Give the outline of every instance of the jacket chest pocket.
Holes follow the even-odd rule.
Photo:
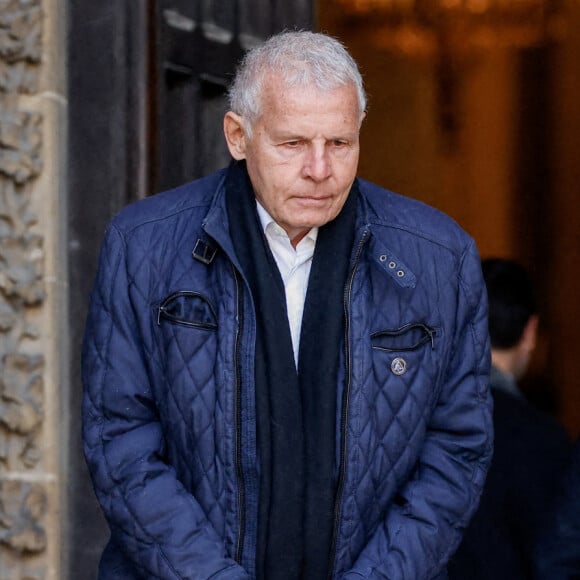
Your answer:
[[[187,327],[205,330],[213,330],[217,329],[217,315],[214,307],[207,297],[195,291],[178,291],[165,298],[159,305],[157,311],[157,324],[161,327],[162,321]]]
[[[437,345],[441,338],[441,330],[424,322],[411,322],[399,327],[379,330],[371,333],[372,361],[375,384],[389,401],[391,409],[395,411],[402,408],[407,400],[412,400],[414,404],[409,406],[420,412],[425,408],[435,391],[439,372],[439,361]]]
[[[154,310],[156,331],[161,356],[160,363],[163,369],[163,375],[172,391],[181,399],[181,394],[185,396],[183,400],[187,401],[196,390],[201,390],[214,381],[213,374],[217,353],[218,317],[215,307],[206,296],[198,292],[186,290],[181,290],[172,293],[156,305]]]
[[[214,485],[204,466],[213,465],[216,453],[223,454],[224,444],[218,430],[223,421],[216,420],[224,405],[219,403],[216,377],[219,373],[215,363],[219,359],[218,348],[219,309],[214,306],[207,295],[193,290],[180,290],[172,293],[154,306],[156,333],[160,351],[158,375],[159,379],[157,402],[164,431],[172,434],[167,443],[168,460],[175,465],[178,478],[194,493],[197,485]],[[184,463],[183,457],[193,458],[188,465]]]
[[[436,329],[423,323],[410,323],[396,329],[389,329],[375,332],[371,334],[371,340],[372,348],[386,352],[410,352],[419,350],[425,345],[430,344],[431,348],[434,349],[434,342],[436,334]]]

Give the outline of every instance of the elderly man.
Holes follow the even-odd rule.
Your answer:
[[[234,161],[228,169],[128,207],[113,219],[106,236],[88,320],[84,348],[84,447],[97,494],[111,528],[111,537],[100,564],[100,578],[243,579],[291,580],[382,578],[419,580],[440,577],[478,501],[491,455],[491,416],[487,380],[489,360],[485,293],[475,244],[455,223],[435,210],[356,178],[360,129],[367,103],[358,67],[336,39],[309,32],[285,32],[246,54],[233,84],[223,130]]]

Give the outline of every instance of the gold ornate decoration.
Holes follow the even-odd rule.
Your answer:
[[[565,24],[565,5],[572,0],[338,0],[349,26],[364,27],[368,29],[374,43],[406,54],[417,55],[428,55],[444,49],[462,50],[502,45],[521,47],[536,45],[561,35]]]
[[[367,39],[372,46],[415,58],[433,59],[436,65],[438,118],[447,151],[455,151],[459,120],[457,96],[459,86],[467,65],[482,52],[489,48],[505,47],[522,48],[546,44],[563,36],[565,29],[567,8],[577,0],[338,0],[342,10],[338,20],[338,27],[355,32]]]

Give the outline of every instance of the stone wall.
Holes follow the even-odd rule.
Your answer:
[[[63,177],[66,104],[64,85],[64,14],[59,0],[0,0],[0,580],[55,580],[60,578],[60,523],[63,513],[60,490],[65,478],[65,454],[61,453],[60,434],[67,421],[60,402],[65,400],[67,344],[66,335],[66,269],[63,257],[65,194]]]

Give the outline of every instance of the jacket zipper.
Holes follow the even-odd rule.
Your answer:
[[[341,434],[340,439],[341,443],[339,463],[339,469],[337,491],[334,509],[334,523],[330,555],[328,580],[332,579],[335,563],[339,524],[341,516],[342,497],[344,492],[344,487],[346,472],[346,454],[347,450],[346,440],[347,422],[348,418],[351,383],[350,341],[349,337],[350,327],[350,304],[352,292],[352,287],[354,279],[358,266],[363,247],[369,236],[370,232],[365,230],[359,243],[350,275],[344,290],[345,336],[345,354],[346,382],[343,395],[341,414]]]
[[[240,350],[243,320],[242,313],[243,309],[241,303],[242,299],[238,274],[234,266],[232,265],[236,287],[237,324],[234,348],[234,368],[235,388],[234,407],[235,435],[236,439],[235,444],[235,466],[238,483],[237,489],[238,505],[238,533],[235,557],[236,561],[241,565],[242,559],[245,530],[245,493],[244,476],[241,457],[242,451],[241,406],[241,397],[240,356]]]

